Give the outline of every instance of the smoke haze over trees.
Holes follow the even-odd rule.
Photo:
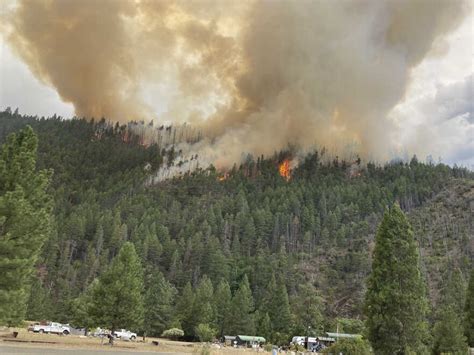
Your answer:
[[[397,149],[396,126],[387,116],[390,110],[404,98],[412,69],[426,57],[434,45],[458,26],[470,9],[469,1],[445,0],[331,2],[323,1],[262,1],[222,2],[210,0],[196,1],[80,1],[23,1],[5,13],[3,31],[9,44],[39,79],[55,88],[63,100],[72,103],[78,116],[113,119],[123,122],[133,119],[150,119],[158,115],[162,122],[189,122],[204,131],[206,139],[188,149],[199,154],[205,165],[212,163],[222,169],[242,161],[242,154],[269,155],[296,144],[304,151],[323,146],[342,156],[354,151],[370,159],[385,159]],[[159,88],[152,107],[143,98],[151,87]],[[422,144],[433,144],[424,138]]]

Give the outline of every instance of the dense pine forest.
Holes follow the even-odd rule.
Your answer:
[[[281,165],[297,155],[291,149],[266,157],[249,157],[225,173],[209,166],[163,181],[153,179],[159,170],[180,163],[175,147],[159,142],[145,143],[139,133],[129,126],[98,120],[24,117],[8,109],[0,114],[0,144],[5,143],[8,135],[30,125],[38,138],[37,168],[50,171],[53,223],[36,264],[32,291],[27,307],[27,320],[47,319],[87,327],[88,322],[79,310],[96,278],[104,274],[123,246],[128,250],[133,245],[144,275],[142,296],[145,315],[143,324],[138,331],[157,336],[169,328],[181,328],[188,339],[196,339],[210,327],[218,334],[258,334],[276,343],[288,342],[294,335],[319,334],[324,331],[363,333],[363,307],[376,231],[386,208],[398,202],[413,227],[421,258],[422,277],[430,296],[429,317],[434,323],[438,306],[442,302],[445,276],[457,273],[461,287],[466,288],[474,255],[472,221],[474,193],[474,173],[466,169],[412,159],[381,164],[359,160],[345,161],[322,150],[314,151],[299,159],[299,164],[286,174],[281,174]]]

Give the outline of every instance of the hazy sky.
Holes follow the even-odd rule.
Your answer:
[[[389,116],[400,128],[396,138],[399,145],[397,155],[401,152],[411,155],[416,152],[421,160],[430,154],[436,162],[440,157],[443,162],[453,164],[455,163],[474,168],[474,117],[473,113],[474,101],[473,81],[474,69],[474,17],[471,13],[464,20],[460,27],[448,36],[445,40],[436,42],[429,55],[412,71],[411,80],[406,96],[392,111]],[[15,56],[0,34],[0,110],[9,106],[13,109],[18,107],[21,113],[42,116],[57,114],[64,117],[73,117],[75,108],[69,103],[62,102],[55,90],[36,79],[25,64]],[[149,91],[143,94],[145,102],[153,106],[152,99],[163,94],[162,88],[149,86]],[[429,142],[425,151],[420,143]]]

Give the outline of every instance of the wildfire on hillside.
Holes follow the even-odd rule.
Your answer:
[[[347,174],[349,178],[355,178],[360,177],[362,176],[362,172],[361,161],[359,157],[358,159],[352,162],[347,170]]]
[[[291,177],[290,160],[288,159],[284,159],[279,165],[279,174],[287,181],[289,181]]]
[[[223,181],[227,180],[228,176],[229,178],[229,174],[228,172],[224,172],[223,175],[218,176],[218,181]]]

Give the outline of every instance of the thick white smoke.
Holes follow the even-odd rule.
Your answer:
[[[384,158],[391,151],[393,126],[386,115],[404,97],[412,69],[426,56],[435,41],[456,27],[470,6],[469,2],[458,0],[385,0],[359,1],[289,0],[236,2],[211,0],[183,1],[122,0],[84,1],[52,0],[24,0],[4,18],[10,44],[40,79],[54,87],[65,101],[73,103],[77,115],[101,117],[124,121],[140,118],[154,118],[156,109],[160,112],[159,119],[177,123],[189,122],[203,131],[206,138],[188,149],[199,154],[204,164],[211,163],[223,168],[239,161],[243,154],[271,154],[290,145],[305,149],[315,146],[325,146],[339,154],[344,154],[346,147],[357,147],[358,153],[373,158]],[[144,100],[142,93],[152,86],[161,94]]]

